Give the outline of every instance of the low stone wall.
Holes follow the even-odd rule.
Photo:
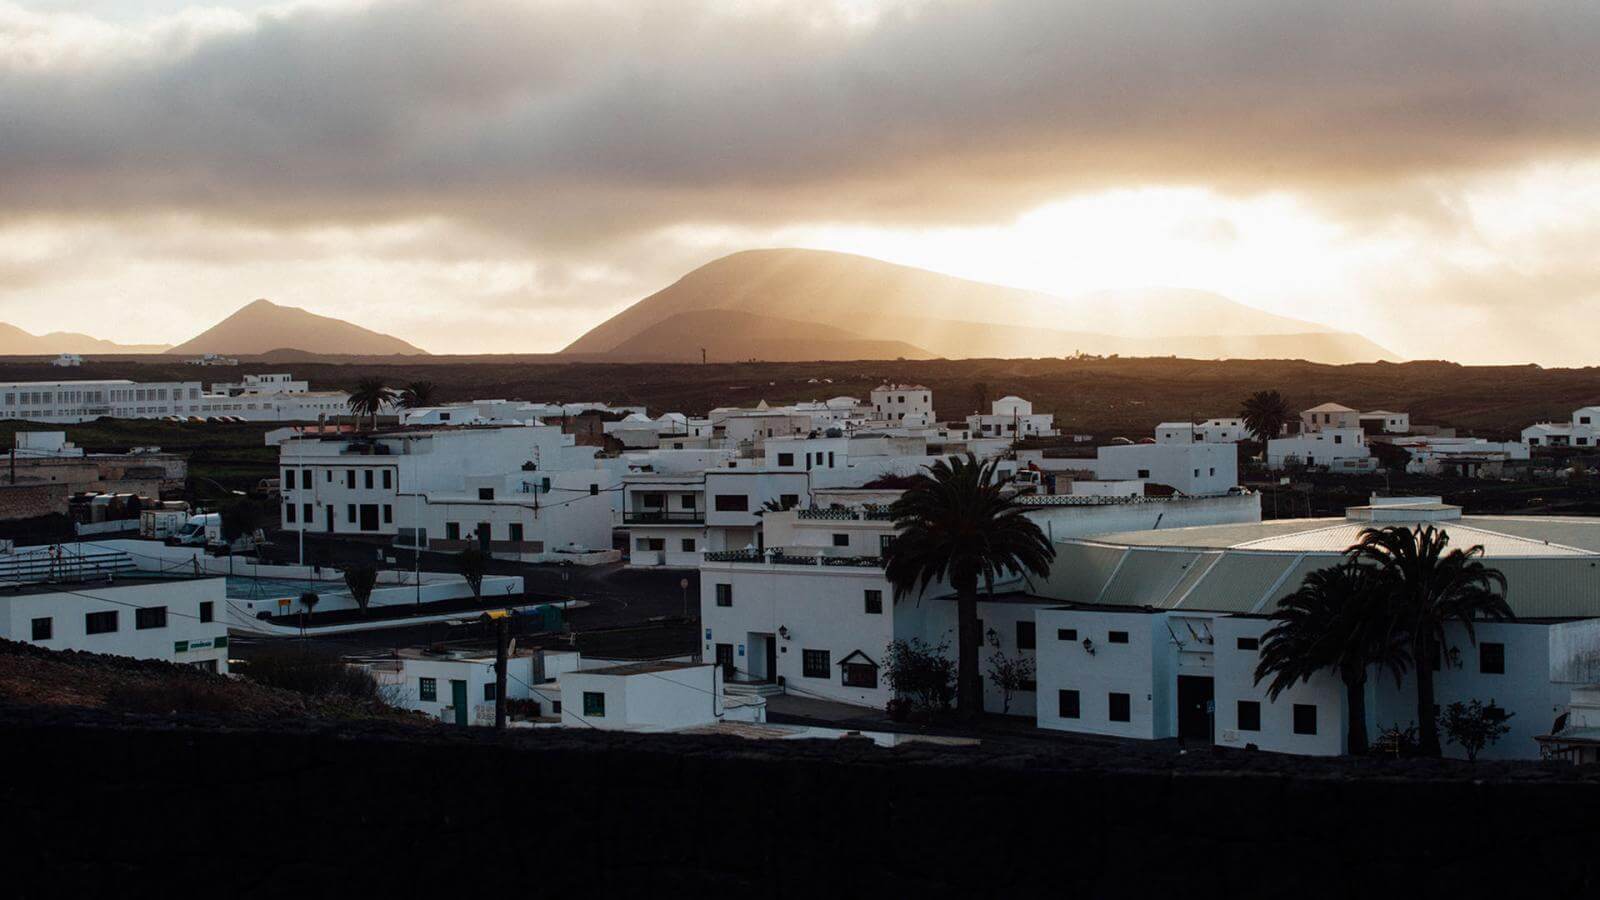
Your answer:
[[[88,726],[63,713],[44,719],[4,714],[10,777],[0,789],[12,829],[10,886],[17,896],[72,895],[114,884],[121,893],[167,892],[176,882],[254,896],[516,890],[660,896],[711,890],[737,896],[1357,897],[1593,896],[1600,883],[1600,772],[1496,764],[1385,768],[1357,776],[1345,766],[1256,755],[1261,765],[1230,769],[1199,753],[1150,767],[1116,749],[1043,759],[990,746],[967,751],[918,744],[892,751],[842,742],[751,743],[733,739],[548,731],[504,738],[463,731],[269,723],[256,730],[192,730],[149,721],[136,728],[102,719]]]

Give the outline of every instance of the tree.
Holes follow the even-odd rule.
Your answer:
[[[996,649],[987,659],[987,671],[989,679],[1002,693],[1003,706],[1002,713],[1009,713],[1009,709],[1014,693],[1021,690],[1030,690],[1035,680],[1035,662],[1033,658],[1021,656],[1011,657],[1004,653],[1000,648],[998,637],[991,630],[989,644]]]
[[[1278,437],[1286,424],[1294,418],[1286,401],[1275,389],[1270,391],[1257,391],[1242,403],[1240,415],[1249,431],[1263,444],[1269,440]]]
[[[882,666],[884,681],[894,693],[897,700],[910,702],[926,710],[935,712],[947,708],[954,689],[955,669],[947,654],[948,641],[931,646],[918,637],[910,640],[894,640],[886,649]]]
[[[974,412],[980,415],[987,414],[990,410],[990,389],[986,382],[975,382],[971,389]]]
[[[1450,703],[1439,715],[1439,727],[1450,741],[1462,747],[1469,761],[1474,761],[1485,746],[1495,743],[1511,729],[1507,722],[1513,715],[1497,705],[1492,698],[1486,706],[1475,698],[1468,705],[1458,701]]]
[[[302,593],[299,599],[301,604],[305,607],[308,613],[314,611],[315,606],[320,602],[320,596],[316,593],[311,591],[307,591]]]
[[[1254,683],[1269,679],[1268,696],[1273,701],[1297,682],[1308,681],[1320,671],[1331,670],[1341,679],[1346,689],[1349,753],[1363,756],[1368,750],[1365,703],[1367,672],[1374,665],[1391,671],[1398,687],[1410,662],[1408,644],[1377,570],[1359,563],[1348,561],[1309,573],[1296,591],[1281,600],[1271,618],[1274,624],[1263,636]]]
[[[358,381],[347,402],[353,414],[359,417],[370,416],[375,429],[379,413],[384,407],[393,403],[396,397],[396,392],[387,386],[383,379],[376,377],[364,377]]]
[[[486,573],[488,556],[476,546],[469,546],[460,553],[457,558],[458,570],[471,588],[475,601],[481,602],[481,588]]]
[[[221,509],[221,529],[223,539],[231,545],[240,538],[252,536],[261,526],[262,517],[256,504],[248,499],[240,499]]]
[[[1446,550],[1449,533],[1431,526],[1397,526],[1364,529],[1347,553],[1349,559],[1376,565],[1401,630],[1406,634],[1416,674],[1420,753],[1427,756],[1440,755],[1438,721],[1434,712],[1434,666],[1441,663],[1447,624],[1459,622],[1475,645],[1475,619],[1507,620],[1515,617],[1504,598],[1505,576],[1480,562],[1483,546]]]
[[[436,401],[437,387],[434,382],[425,380],[411,381],[399,392],[397,403],[401,408],[410,409],[424,408],[434,405]]]
[[[891,507],[897,534],[884,551],[885,573],[897,600],[914,595],[920,597],[935,582],[947,582],[957,595],[958,712],[967,722],[975,721],[982,713],[982,685],[977,658],[982,645],[977,616],[978,587],[1007,571],[1045,576],[1056,553],[1046,537],[1011,495],[1003,494],[994,459],[980,463],[972,453],[935,462],[914,478],[911,485]]]
[[[367,611],[372,592],[377,580],[378,573],[376,568],[369,564],[355,564],[345,568],[343,572],[344,580],[348,589],[364,615]]]

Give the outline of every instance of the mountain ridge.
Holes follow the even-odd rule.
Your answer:
[[[122,344],[80,333],[58,331],[35,335],[15,325],[0,322],[0,355],[43,355],[69,353],[84,354],[158,354],[167,350],[170,345],[162,344]]]
[[[399,338],[359,326],[344,320],[312,313],[299,307],[284,306],[258,298],[191,339],[166,350],[167,354],[211,354],[256,355],[290,349],[312,354],[367,355],[425,355],[426,351]]]

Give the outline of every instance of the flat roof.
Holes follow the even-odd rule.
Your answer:
[[[624,664],[594,669],[575,669],[569,674],[619,676],[640,675],[714,666],[710,662],[688,662],[661,660]]]

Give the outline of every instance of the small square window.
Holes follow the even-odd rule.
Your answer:
[[[849,537],[848,533],[834,533],[832,536],[832,545],[835,547],[849,547]]]
[[[484,683],[483,690],[483,698],[485,702],[492,702],[496,700],[497,696],[497,684],[493,682]]]
[[[1035,623],[1031,621],[1017,621],[1016,626],[1016,641],[1018,650],[1031,650],[1036,649],[1036,630]]]
[[[1108,702],[1108,719],[1112,722],[1131,722],[1131,698],[1128,693],[1109,693]]]
[[[1259,648],[1259,639],[1255,637],[1239,637],[1236,641],[1237,649],[1245,651],[1257,651]]]
[[[1129,644],[1129,634],[1125,631],[1110,631],[1108,635],[1108,642],[1112,644]]]
[[[419,700],[426,701],[432,702],[437,700],[437,683],[435,678],[423,677],[419,679]]]
[[[1481,674],[1505,674],[1505,647],[1504,643],[1485,642],[1479,644],[1479,668]]]
[[[1072,628],[1061,628],[1057,630],[1057,639],[1061,641],[1078,641],[1078,636],[1077,630]]]
[[[1293,709],[1293,730],[1296,735],[1317,735],[1317,706],[1309,704],[1294,704]]]
[[[1237,701],[1237,730],[1256,732],[1260,731],[1260,701]]]
[[[495,494],[493,487],[481,487],[477,489],[478,499],[482,501],[494,500]]]
[[[731,607],[733,602],[732,597],[732,585],[720,583],[715,585],[715,602],[718,607]]]
[[[813,678],[830,678],[830,651],[823,650],[803,649],[803,676]]]
[[[684,552],[694,552],[696,548],[696,540],[692,538],[683,538],[681,541],[681,550]]]
[[[864,591],[864,609],[866,614],[881,614],[883,611],[883,595],[881,590],[875,589],[869,589]]]
[[[118,631],[118,612],[113,610],[100,612],[86,613],[85,618],[85,632],[89,635],[114,632]]]
[[[1079,692],[1075,690],[1058,690],[1058,696],[1059,714],[1060,718],[1076,719],[1080,718],[1080,699]]]
[[[53,636],[53,619],[50,617],[32,618],[32,640],[37,641],[42,641],[51,640]]]
[[[596,718],[605,717],[605,694],[601,692],[585,691],[583,695],[583,716]]]

